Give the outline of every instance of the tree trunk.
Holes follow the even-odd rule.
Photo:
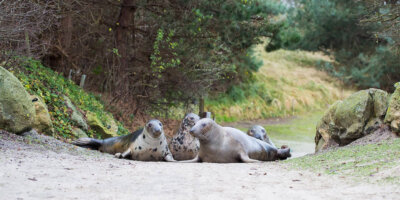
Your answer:
[[[72,35],[72,30],[73,28],[72,23],[72,19],[71,12],[67,12],[64,18],[62,18],[61,23],[61,28],[62,32],[61,37],[63,46],[65,49],[69,49],[71,45]]]
[[[134,15],[136,10],[135,1],[133,0],[124,0],[121,5],[120,13],[119,14],[118,20],[115,25],[117,26],[115,35],[116,47],[120,56],[119,60],[120,60],[119,66],[117,66],[116,75],[119,76],[116,86],[119,88],[120,83],[124,83],[127,79],[127,73],[124,72],[128,66],[127,65],[129,62],[129,56],[133,56],[129,48],[130,44],[133,44],[135,38],[134,27],[133,29],[134,23]],[[129,88],[121,88],[127,90]],[[129,85],[128,83],[124,85]]]

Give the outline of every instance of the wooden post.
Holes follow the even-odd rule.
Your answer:
[[[80,87],[83,88],[84,86],[85,81],[86,77],[86,76],[87,75],[83,74],[80,81]]]
[[[72,75],[73,71],[74,70],[70,69],[68,77],[68,80],[71,80],[72,79]]]
[[[199,110],[199,116],[202,116],[204,112],[204,98],[202,97],[200,97]]]
[[[199,110],[199,114],[200,118],[210,118],[211,120],[212,116],[211,112],[205,112],[205,107],[204,98],[202,97],[200,97]]]

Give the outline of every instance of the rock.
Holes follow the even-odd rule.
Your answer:
[[[369,90],[374,90],[375,92],[373,96],[374,100],[374,116],[377,117],[382,117],[382,118],[386,115],[388,108],[390,98],[389,97],[390,95],[386,92],[382,90],[375,89],[371,89]]]
[[[50,115],[48,111],[47,105],[44,102],[40,97],[35,95],[31,95],[31,98],[33,103],[35,107],[35,114],[36,112],[33,128],[34,128],[39,132],[44,133],[48,135],[52,135],[54,132],[54,130]]]
[[[85,120],[83,114],[76,108],[68,97],[64,95],[64,97],[63,95],[66,104],[68,108],[72,110],[71,119],[77,126],[85,131],[89,130],[88,129],[88,125]]]
[[[80,138],[88,137],[88,136],[82,129],[78,128],[73,128],[72,131],[72,133],[75,137]]]
[[[19,134],[27,131],[31,130],[34,123],[35,117],[35,108],[30,96],[21,83],[14,75],[2,67],[0,67],[0,129]]]
[[[316,146],[316,152],[321,149],[324,149],[328,147],[338,146],[338,145],[335,141],[331,139],[331,132],[333,132],[334,128],[334,117],[337,107],[343,102],[341,101],[335,101],[337,102],[333,103],[325,113],[320,121],[317,125],[315,140]]]
[[[112,115],[108,114],[106,116],[106,128],[112,132],[113,133],[117,134],[118,132],[118,125],[114,119]]]
[[[37,138],[39,134],[38,133],[36,130],[32,129],[29,131],[21,133],[21,136],[35,138]]]
[[[110,124],[115,124],[116,127],[116,125],[115,120],[109,116],[106,118],[108,118],[107,121],[108,124],[104,125],[100,120],[95,113],[89,112],[86,113],[87,119],[87,121],[91,129],[92,129],[96,132],[102,136],[102,138],[106,138],[118,136],[117,132],[118,130],[118,126],[116,129]]]
[[[318,123],[317,127],[315,140],[316,146],[316,152],[322,149],[326,149],[331,147],[347,145],[355,140],[371,133],[381,127],[388,105],[388,94],[384,91],[376,89],[370,89],[357,92],[342,101],[338,101],[333,104],[324,115],[320,122]]]
[[[389,124],[393,132],[397,133],[398,135],[400,132],[400,82],[399,82],[395,84],[395,86],[396,88],[394,92],[391,96],[389,101],[389,105],[387,111],[384,121],[385,123]]]
[[[334,138],[337,143],[344,145],[363,136],[363,128],[368,120],[372,116],[373,108],[373,102],[372,97],[369,90],[362,90],[350,96],[341,103],[338,107],[334,115],[334,123],[338,130],[331,132],[331,137]]]

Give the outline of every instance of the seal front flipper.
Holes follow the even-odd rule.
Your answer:
[[[177,161],[173,158],[172,154],[167,154],[164,159],[165,159],[165,161],[169,162],[173,162]]]
[[[249,158],[249,157],[246,153],[242,152],[239,156],[241,162],[242,161],[244,163],[261,163],[261,161]]]
[[[129,147],[125,152],[121,153],[117,153],[116,152],[115,157],[120,158],[126,158],[130,156],[131,156],[131,150]]]
[[[79,138],[79,139],[72,142],[73,145],[79,146],[85,148],[89,148],[93,150],[99,150],[99,149],[103,144],[103,140],[101,140],[90,138]]]
[[[201,160],[198,155],[193,159],[191,160],[178,161],[178,162],[183,163],[194,163],[201,162]]]

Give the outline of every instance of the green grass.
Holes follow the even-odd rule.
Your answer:
[[[329,76],[327,73],[317,70],[316,66],[322,61],[331,61],[328,57],[318,54],[302,51],[295,51],[281,50],[269,53],[264,52],[262,45],[255,47],[255,57],[264,63],[256,74],[254,82],[235,86],[225,93],[214,95],[206,100],[206,110],[215,114],[217,120],[221,122],[230,122],[242,120],[250,120],[277,117],[284,117],[296,115],[302,115],[306,113],[320,111],[326,109],[328,105],[337,100],[347,97],[352,91],[344,89],[341,82]]]
[[[34,94],[42,98],[47,105],[56,132],[53,136],[57,138],[71,138],[75,137],[71,134],[73,126],[77,126],[70,119],[70,114],[64,100],[63,95],[68,96],[75,105],[81,110],[85,112],[90,111],[96,114],[102,123],[106,125],[107,115],[112,115],[104,110],[103,104],[97,96],[86,92],[82,89],[56,72],[42,65],[40,61],[24,58],[15,58],[13,63],[12,61],[5,67],[13,73],[21,82],[30,94]],[[118,122],[119,129],[118,134],[127,134],[128,132],[120,122]],[[89,130],[88,135],[92,137],[101,137],[93,131]]]
[[[355,146],[344,147],[313,155],[288,160],[284,162],[294,169],[303,169],[312,171],[318,173],[322,173],[357,178],[366,179],[373,182],[383,182],[400,184],[400,173],[399,169],[400,161],[400,138],[392,141],[386,141],[381,143]]]
[[[316,129],[315,128],[317,123],[321,118],[323,114],[322,112],[318,112],[300,116],[286,123],[281,124],[277,124],[265,126],[265,128],[269,136],[272,138],[280,140],[291,140],[303,142],[314,142],[314,138]]]

